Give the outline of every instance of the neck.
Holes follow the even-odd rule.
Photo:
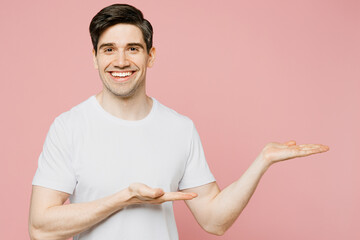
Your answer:
[[[107,92],[104,89],[96,95],[96,98],[99,103],[104,109],[106,111],[118,118],[125,120],[135,121],[140,120],[146,117],[150,112],[152,108],[153,104],[153,100],[145,94],[131,96],[126,98],[117,96]]]

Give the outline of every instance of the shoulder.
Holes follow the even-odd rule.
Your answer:
[[[87,120],[87,116],[91,110],[91,106],[92,96],[84,101],[76,105],[67,111],[66,111],[55,117],[54,121],[52,125],[57,128],[61,128],[63,131],[68,132],[72,132],[77,129],[80,129],[84,124]]]
[[[183,129],[186,128],[184,129],[192,130],[194,126],[193,120],[189,118],[189,117],[179,113],[175,110],[171,108],[166,106],[158,101],[157,100],[157,104],[158,116],[160,117],[160,121],[171,125],[174,127],[179,127]]]
[[[80,120],[85,117],[87,113],[91,108],[91,103],[93,96],[73,107],[67,111],[64,112],[57,116],[55,119],[56,122],[60,122],[66,124],[73,124],[78,122],[78,119],[81,119]]]

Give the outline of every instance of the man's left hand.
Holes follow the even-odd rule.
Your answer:
[[[274,163],[294,158],[308,156],[314,154],[325,152],[329,150],[328,146],[320,144],[306,144],[296,145],[296,141],[289,141],[283,144],[281,143],[272,142],[267,144],[263,149],[260,155],[267,163],[267,164],[271,165]]]

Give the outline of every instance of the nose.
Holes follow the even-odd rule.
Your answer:
[[[129,62],[125,53],[126,52],[120,51],[119,51],[114,61],[114,66],[116,66],[120,68],[124,68],[130,66],[130,62]]]

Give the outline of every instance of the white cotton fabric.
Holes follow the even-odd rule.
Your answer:
[[[151,111],[144,119],[136,121],[129,121],[120,119],[105,111],[98,102],[94,95],[85,101],[57,117],[51,126],[45,141],[43,150],[39,158],[38,167],[32,184],[64,192],[71,194],[70,203],[89,202],[115,193],[127,187],[133,182],[140,182],[155,188],[159,187],[166,191],[173,191],[200,186],[215,181],[206,162],[200,139],[192,120],[163,105],[153,98],[153,105]],[[178,239],[178,235],[171,201],[160,205],[135,205],[126,207],[90,229],[74,237],[75,240],[97,240],[101,239],[112,240],[126,239],[143,240],[147,239],[166,240]]]

